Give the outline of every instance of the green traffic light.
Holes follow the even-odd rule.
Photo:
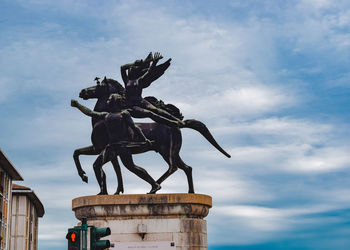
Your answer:
[[[111,234],[111,231],[109,227],[103,228],[99,228],[95,227],[94,230],[94,232],[95,236],[101,238],[107,236]]]
[[[95,249],[102,249],[109,248],[110,246],[110,241],[108,240],[100,240],[96,242],[95,245]]]
[[[103,228],[99,228],[92,226],[91,229],[91,236],[90,240],[91,244],[91,250],[96,250],[108,248],[110,247],[110,241],[108,240],[100,240],[100,238],[107,236],[111,234],[111,231],[109,227]]]

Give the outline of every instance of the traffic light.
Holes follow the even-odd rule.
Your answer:
[[[73,228],[69,228],[66,237],[68,241],[68,250],[88,250],[86,249],[95,250],[100,250],[105,249],[111,247],[110,240],[99,240],[103,237],[110,235],[111,231],[109,227],[104,228],[100,228],[93,226],[88,226],[86,218],[82,218],[81,226],[76,226]],[[90,234],[90,238],[89,240],[88,234]],[[90,249],[88,245],[88,244],[90,244]]]
[[[100,238],[107,236],[111,234],[111,231],[109,227],[104,228],[100,228],[93,226],[91,226],[90,231],[91,235],[90,236],[90,246],[91,250],[96,250],[105,249],[110,247],[110,241],[108,240],[100,240]]]
[[[81,231],[80,227],[76,226],[76,227],[68,229],[68,234],[67,232],[66,238],[68,241],[68,250],[80,250],[80,231]]]

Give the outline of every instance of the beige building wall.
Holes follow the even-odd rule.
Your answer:
[[[44,208],[40,201],[33,191],[26,187],[15,184],[13,185],[12,200],[11,233],[10,250],[37,250],[38,246],[38,217],[42,217],[44,213]]]
[[[38,220],[37,213],[34,205],[27,196],[14,194],[12,201],[12,205],[11,240],[10,249],[16,250],[20,249],[27,250],[37,250],[37,245],[38,229],[37,231]]]
[[[12,198],[12,220],[11,225],[12,223],[11,232],[11,249],[25,249],[24,243],[27,239],[26,238],[26,222],[27,218],[26,217],[27,198],[24,196],[17,196]]]

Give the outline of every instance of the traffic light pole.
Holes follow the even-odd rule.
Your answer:
[[[81,250],[87,250],[87,228],[88,230],[87,220],[85,216],[82,220],[81,231],[81,240],[82,238],[81,245]]]

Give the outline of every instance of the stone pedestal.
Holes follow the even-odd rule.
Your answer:
[[[88,196],[76,198],[72,202],[72,208],[75,213],[76,218],[80,220],[86,216],[88,224],[98,227],[110,227],[112,233],[107,238],[115,245],[109,249],[136,249],[187,250],[202,250],[207,249],[207,237],[206,222],[203,218],[207,215],[212,205],[212,200],[210,196],[199,194],[137,194],[133,195],[108,195]]]

